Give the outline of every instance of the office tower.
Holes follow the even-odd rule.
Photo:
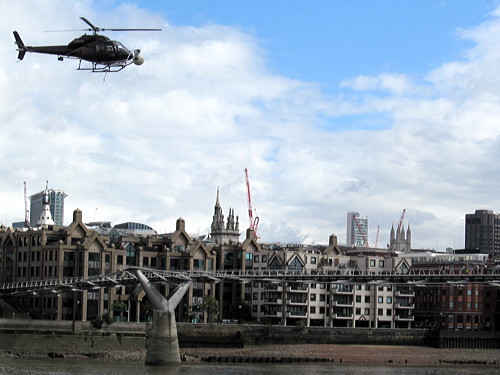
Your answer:
[[[358,212],[347,212],[347,225],[346,246],[361,247],[368,247],[368,218],[366,217],[361,218]]]
[[[476,210],[474,214],[466,214],[465,223],[465,249],[482,253],[487,253],[493,256],[500,254],[500,215],[490,210]]]
[[[48,194],[50,211],[55,225],[62,226],[64,221],[64,200],[67,196],[67,194],[60,190],[46,189]],[[42,211],[44,198],[45,194],[45,190],[40,192],[29,197],[30,201],[30,226],[35,227]]]

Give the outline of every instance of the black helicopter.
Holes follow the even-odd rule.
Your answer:
[[[90,29],[76,30],[66,30],[69,31],[91,31],[94,33],[90,35],[85,34],[75,39],[66,45],[54,46],[26,46],[17,31],[13,32],[18,49],[18,59],[22,60],[27,52],[41,53],[46,54],[58,55],[58,60],[62,62],[64,58],[74,58],[80,60],[79,65],[77,70],[86,70],[94,72],[117,72],[123,69],[127,66],[133,63],[137,65],[143,64],[144,58],[140,53],[139,49],[130,51],[118,41],[114,41],[103,35],[97,34],[102,31],[161,31],[161,29],[106,29],[95,26],[84,17],[79,17],[90,26]],[[91,63],[91,67],[81,65],[84,60]]]

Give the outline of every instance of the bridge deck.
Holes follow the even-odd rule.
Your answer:
[[[217,282],[239,282],[243,283],[254,282],[283,283],[331,283],[354,284],[358,283],[415,285],[483,283],[500,286],[500,269],[492,269],[487,272],[482,271],[474,272],[464,272],[459,270],[411,269],[404,273],[396,271],[368,271],[345,268],[322,270],[306,270],[300,271],[278,270],[227,270],[211,272],[195,270],[191,271],[166,271],[134,267],[113,273],[86,278],[78,277],[48,280],[24,281],[0,284],[0,296],[43,292],[48,293],[57,293],[67,291],[77,291],[120,286],[137,285],[138,281],[132,270],[139,268],[151,283],[161,283],[180,284],[189,281],[206,283]]]

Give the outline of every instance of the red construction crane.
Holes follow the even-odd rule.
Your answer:
[[[244,169],[245,174],[245,178],[247,190],[247,194],[248,212],[250,228],[254,230],[256,235],[257,235],[257,231],[259,222],[259,217],[257,216],[253,217],[253,210],[251,198],[250,187],[248,172],[247,168]]]
[[[405,214],[406,209],[403,209],[399,222],[397,227],[397,231],[399,232],[402,226]]]
[[[27,190],[26,181],[24,181],[24,194],[25,212],[25,216],[24,227],[28,228],[30,223],[29,222],[29,214],[28,205]]]

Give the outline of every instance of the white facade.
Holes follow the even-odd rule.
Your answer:
[[[270,322],[274,324],[334,327],[408,328],[413,320],[414,293],[410,286],[394,286],[387,284],[358,284],[347,281],[343,283],[262,283],[256,282],[252,284],[251,301],[253,317],[262,322]],[[284,270],[291,271],[316,270],[333,271],[338,269],[379,273],[396,267],[407,268],[409,260],[395,257],[373,256],[347,256],[339,253],[331,245],[324,251],[313,247],[291,248],[283,248],[279,250],[269,250],[254,255],[253,270]]]
[[[368,217],[360,217],[358,212],[347,212],[347,225],[346,246],[357,247],[367,247],[368,241]]]

